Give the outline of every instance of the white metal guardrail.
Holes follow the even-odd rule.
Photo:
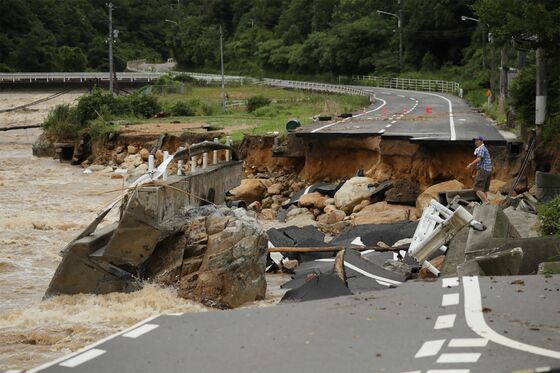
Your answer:
[[[451,81],[437,80],[429,80],[385,77],[358,75],[353,75],[352,80],[363,82],[367,82],[370,85],[377,87],[421,91],[436,92],[449,93],[461,96],[461,89],[459,83]]]
[[[276,79],[264,79],[263,83],[267,85],[276,87],[298,89],[315,91],[319,92],[334,93],[352,95],[368,96],[373,103],[375,100],[375,94],[366,88],[361,88],[349,86],[331,84],[297,81],[282,80]]]
[[[54,72],[52,73],[0,73],[0,83],[16,83],[20,82],[24,83],[31,82],[76,82],[99,81],[109,81],[109,73],[103,72]],[[134,82],[138,81],[142,82],[151,82],[168,73],[160,72],[121,72],[116,74],[117,80],[122,81]],[[212,82],[221,81],[222,77],[218,74],[209,74],[185,72],[174,72],[175,75],[186,75],[198,80],[202,80],[208,82]],[[237,76],[224,76],[224,79],[229,82],[234,82],[243,83],[247,81],[247,77]]]

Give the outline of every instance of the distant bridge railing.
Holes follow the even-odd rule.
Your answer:
[[[105,72],[54,72],[52,73],[0,73],[0,83],[31,83],[44,82],[48,83],[55,82],[70,82],[109,81],[109,73]],[[158,72],[120,72],[116,74],[117,81],[130,82],[151,82],[168,73]],[[222,77],[218,74],[209,74],[185,72],[173,72],[174,75],[186,75],[198,80],[209,82],[214,82],[221,81]],[[243,84],[248,78],[240,76],[229,76],[227,75],[223,78],[228,82],[235,82]]]
[[[353,75],[352,80],[366,83],[369,85],[377,87],[399,89],[421,91],[436,92],[449,93],[462,96],[462,90],[458,82],[439,80],[429,80],[385,77],[358,75]]]
[[[353,95],[366,96],[370,97],[370,101],[375,102],[375,94],[366,88],[361,88],[349,86],[332,84],[316,83],[312,82],[294,81],[274,79],[264,79],[263,84],[276,87],[298,89],[320,92]]]

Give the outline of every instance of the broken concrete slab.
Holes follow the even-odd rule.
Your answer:
[[[502,210],[510,222],[519,234],[520,238],[536,237],[540,236],[538,228],[538,216],[534,214],[524,211],[521,209],[510,206]]]
[[[536,198],[541,202],[547,202],[553,199],[560,194],[560,174],[555,174],[537,171],[535,176],[536,182]]]
[[[537,274],[542,275],[556,275],[560,274],[560,261],[557,261],[553,262],[548,262],[540,263],[538,267],[538,271]]]
[[[474,259],[478,264],[483,274],[497,276],[503,276],[518,275],[521,263],[523,259],[523,250],[519,247],[498,252],[488,255],[482,257],[478,257]]]
[[[474,207],[473,214],[473,219],[486,225],[486,229],[482,231],[471,229],[469,232],[466,244],[465,254],[467,261],[478,256],[483,256],[493,249],[504,243],[508,240],[514,238],[520,238],[519,234],[500,207],[488,205],[483,205]]]
[[[343,281],[334,273],[322,273],[324,274],[317,275],[308,280],[301,286],[288,291],[281,299],[280,303],[297,302],[309,301],[337,297],[341,296],[352,295],[352,293]]]
[[[377,244],[377,242],[382,241],[392,246],[396,242],[402,239],[412,237],[417,226],[418,222],[402,221],[397,223],[389,224],[361,225],[349,227],[331,241],[331,245],[342,246],[350,245],[353,240],[359,237],[365,246],[373,246]]]

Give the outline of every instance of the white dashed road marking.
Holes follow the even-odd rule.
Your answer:
[[[459,285],[458,279],[457,277],[454,277],[450,278],[444,278],[442,281],[442,287],[455,287]]]
[[[442,304],[440,304],[444,307],[448,306],[455,305],[459,304],[459,293],[454,293],[450,294],[444,294],[442,300]]]
[[[145,324],[125,334],[123,334],[123,337],[130,338],[137,338],[142,335],[147,333],[159,327],[159,325],[155,324]]]
[[[450,341],[448,345],[450,347],[462,348],[463,347],[483,347],[487,346],[488,342],[488,340],[484,338],[455,338]]]
[[[59,364],[59,365],[64,367],[73,368],[93,359],[106,353],[106,350],[96,349],[91,349]]]
[[[442,315],[437,318],[434,328],[435,329],[437,330],[442,329],[452,328],[454,325],[456,314],[451,314],[447,315]]]
[[[437,359],[437,363],[474,363],[478,361],[482,353],[444,353]]]
[[[333,126],[337,124],[343,123],[352,119],[352,117],[350,117],[339,121],[331,123],[316,129],[312,130],[311,133],[315,133],[322,130]],[[378,98],[378,100],[382,102],[382,105],[381,105],[374,109],[365,112],[354,116],[354,118],[362,116],[366,114],[369,114],[373,112],[377,111],[382,108],[387,104],[385,100]]]
[[[431,369],[433,370],[429,370],[425,373],[468,373],[471,371],[468,369]]]
[[[446,340],[444,339],[439,339],[441,340],[436,340],[428,341],[424,342],[424,343],[418,351],[415,356],[415,358],[420,358],[432,356],[436,356],[439,352],[443,346]]]

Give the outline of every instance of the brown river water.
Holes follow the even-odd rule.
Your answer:
[[[84,174],[81,167],[62,164],[52,159],[32,157],[31,146],[40,133],[39,129],[0,131],[0,371],[11,369],[28,369],[77,350],[100,339],[124,329],[150,316],[165,313],[210,311],[203,305],[177,297],[175,289],[148,285],[138,292],[125,294],[59,296],[42,301],[43,295],[60,260],[58,253],[65,245],[85,228],[103,206],[118,195],[122,182],[106,175]],[[286,278],[273,276],[268,279],[270,285],[266,300],[249,305],[251,307],[263,307],[275,304],[279,298],[278,285]],[[6,124],[0,115],[0,126]]]

